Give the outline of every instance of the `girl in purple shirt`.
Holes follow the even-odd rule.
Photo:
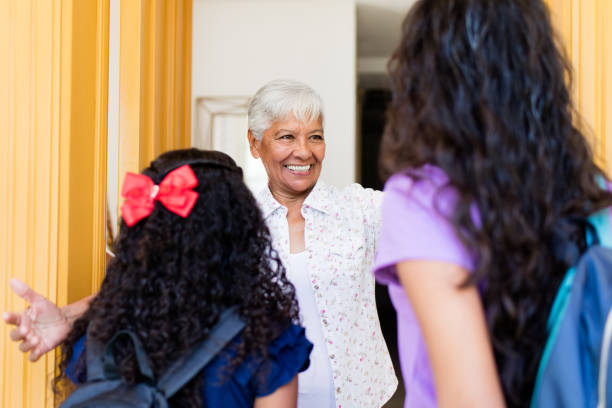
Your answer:
[[[406,390],[406,407],[488,407],[528,405],[541,354],[546,340],[546,322],[555,294],[569,264],[555,257],[552,245],[554,235],[561,229],[583,249],[584,228],[569,221],[572,216],[584,217],[611,204],[612,195],[598,186],[596,179],[603,176],[582,133],[577,128],[568,90],[569,64],[557,46],[546,5],[542,0],[419,0],[404,21],[402,39],[390,62],[393,96],[381,151],[383,172],[388,176],[383,204],[383,224],[375,265],[375,277],[387,286],[398,315],[400,359]]]

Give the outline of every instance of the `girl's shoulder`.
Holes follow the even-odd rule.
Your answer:
[[[314,345],[307,339],[304,327],[292,323],[272,342],[268,348],[268,357],[264,369],[270,368],[274,373],[268,376],[274,383],[280,381],[284,383],[288,382],[299,372],[306,370],[310,363],[309,357]],[[286,381],[282,380],[284,377]]]
[[[459,196],[457,190],[451,185],[445,172],[438,167],[427,165],[419,169],[403,171],[392,176],[386,183],[382,209],[382,227],[374,264],[375,276],[379,282],[397,284],[395,265],[400,262],[410,260],[425,260],[449,262],[470,270],[474,268],[474,257],[462,243],[450,219],[456,207]],[[475,206],[471,211],[476,222],[479,220]]]
[[[434,194],[442,188],[450,190],[455,190],[449,183],[449,179],[445,171],[439,167],[432,165],[425,165],[417,169],[408,169],[394,174],[386,181],[384,189],[385,192],[399,193],[404,196],[410,196],[428,201],[432,199]]]
[[[307,369],[310,362],[309,358],[313,345],[306,337],[304,328],[298,325],[290,324],[269,344],[267,356],[263,359],[252,356],[247,357],[233,372],[227,381],[219,381],[219,375],[223,373],[223,369],[235,355],[236,346],[242,341],[240,333],[225,350],[206,367],[204,383],[204,394],[208,406],[252,406],[253,399],[271,394],[280,387],[290,382],[298,373]],[[246,405],[239,401],[245,401]]]
[[[407,216],[416,215],[415,210],[421,211],[446,218],[451,216],[455,208],[459,196],[455,187],[451,184],[447,175],[443,169],[433,165],[426,165],[418,169],[408,169],[397,173],[390,177],[385,184],[384,190],[385,194],[383,202],[383,212],[391,212],[395,214],[405,212]]]

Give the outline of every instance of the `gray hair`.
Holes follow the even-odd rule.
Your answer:
[[[305,84],[294,80],[273,80],[259,89],[249,102],[248,115],[248,126],[256,139],[261,140],[264,131],[270,127],[274,121],[285,119],[291,112],[299,122],[310,122],[320,118],[323,124],[324,117],[322,101],[320,97],[312,88]]]

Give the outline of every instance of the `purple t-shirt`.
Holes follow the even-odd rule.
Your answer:
[[[390,298],[397,312],[398,326],[398,343],[400,362],[406,392],[405,407],[418,408],[436,407],[435,385],[424,339],[410,303],[398,279],[395,266],[399,262],[407,260],[432,260],[453,263],[470,271],[474,270],[474,259],[459,240],[452,225],[445,216],[452,213],[457,201],[457,192],[448,184],[448,178],[442,169],[427,164],[419,170],[419,180],[414,179],[405,174],[397,174],[391,177],[385,185],[382,209],[382,229],[374,264],[374,273],[378,282],[388,286]]]

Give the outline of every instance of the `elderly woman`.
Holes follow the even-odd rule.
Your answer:
[[[262,160],[269,179],[268,187],[257,197],[273,239],[273,245],[287,269],[289,279],[296,288],[302,318],[309,338],[314,344],[310,368],[299,376],[299,405],[305,407],[329,407],[334,405],[348,407],[377,407],[383,405],[394,392],[397,382],[378,321],[371,268],[380,225],[381,193],[354,184],[344,189],[328,186],[319,179],[325,152],[324,116],[321,99],[310,87],[296,81],[276,80],[265,85],[252,98],[249,108],[249,142],[252,155]]]
[[[320,97],[309,87],[297,81],[277,80],[264,85],[250,101],[248,138],[252,155],[261,159],[269,178],[268,186],[258,197],[261,210],[271,233],[273,244],[286,268],[289,279],[296,288],[301,317],[309,338],[314,344],[310,368],[298,376],[298,406],[303,407],[380,407],[391,397],[397,387],[397,380],[378,321],[371,269],[381,222],[380,213],[382,193],[353,184],[341,190],[327,185],[319,179],[325,152],[324,113]],[[33,329],[31,320],[24,314],[5,314],[5,321],[21,326],[10,334],[14,341],[24,340],[20,347],[23,352],[33,349],[33,359],[54,346],[55,341],[46,341],[44,336],[52,336]],[[85,306],[73,303],[64,310],[70,315],[78,314]],[[40,299],[42,311],[51,309],[50,302]],[[66,321],[56,309],[56,320]],[[29,289],[21,287],[17,289],[21,293]],[[60,337],[54,331],[52,339]],[[40,319],[47,313],[39,313]]]

